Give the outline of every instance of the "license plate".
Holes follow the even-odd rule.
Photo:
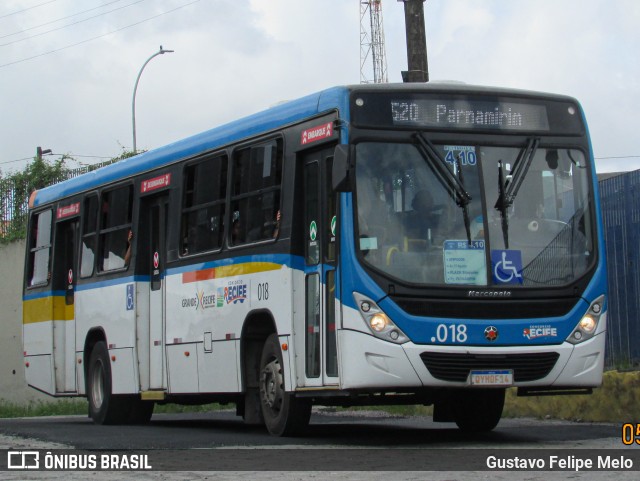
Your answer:
[[[469,383],[474,386],[509,386],[513,385],[513,370],[488,370],[486,371],[470,371]]]

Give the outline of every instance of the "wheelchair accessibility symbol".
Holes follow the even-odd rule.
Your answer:
[[[517,250],[491,250],[492,271],[494,283],[499,284],[523,284],[522,271],[522,264],[521,251]]]

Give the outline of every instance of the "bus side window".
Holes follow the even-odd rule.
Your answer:
[[[29,279],[29,286],[46,285],[50,279],[50,256],[51,242],[52,210],[46,210],[33,216],[32,220],[30,238],[30,248],[27,279]]]
[[[220,155],[185,167],[185,180],[182,210],[181,241],[181,254],[185,255],[217,249],[221,247],[223,237],[227,178],[227,167],[228,161],[226,155]]]
[[[129,234],[131,227],[133,192],[132,185],[127,185],[102,194],[101,202],[99,240],[100,252],[98,260],[99,271],[107,271],[129,267],[124,263],[129,243]]]
[[[93,275],[96,247],[97,222],[98,216],[98,199],[97,195],[89,195],[84,201],[84,207],[83,211],[84,215],[83,223],[82,244],[80,275],[84,278]]]
[[[280,193],[283,158],[282,142],[278,139],[237,151],[234,155],[233,164],[233,185],[231,210],[234,214],[231,241],[232,245],[248,242],[252,242],[274,238],[278,232],[278,213],[280,209]]]

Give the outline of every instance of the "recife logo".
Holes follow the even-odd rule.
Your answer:
[[[238,302],[243,303],[247,298],[247,285],[241,280],[230,282],[228,286],[224,288],[224,297],[226,304],[232,303],[237,304]]]

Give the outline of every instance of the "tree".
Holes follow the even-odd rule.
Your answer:
[[[7,243],[26,237],[26,228],[29,197],[34,191],[119,161],[137,155],[131,151],[122,148],[122,154],[105,162],[70,170],[65,163],[70,160],[76,160],[70,155],[66,154],[51,162],[38,156],[33,159],[22,172],[17,172],[5,177],[0,173],[0,243]]]

